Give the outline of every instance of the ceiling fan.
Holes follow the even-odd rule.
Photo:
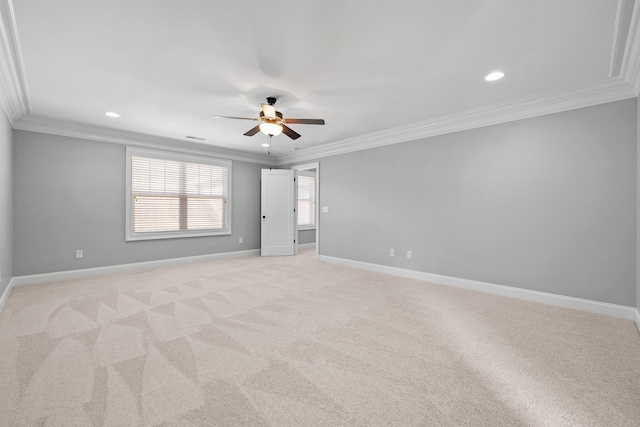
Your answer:
[[[221,118],[259,121],[259,124],[245,133],[244,136],[252,136],[261,131],[263,133],[270,136],[276,136],[283,133],[294,140],[302,136],[287,126],[287,124],[302,124],[325,125],[324,119],[306,119],[284,118],[282,114],[275,110],[275,102],[278,100],[274,97],[267,97],[267,104],[261,104],[262,110],[258,118],[251,118],[215,115],[214,118]]]

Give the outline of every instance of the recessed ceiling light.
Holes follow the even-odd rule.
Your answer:
[[[117,113],[113,112],[105,112],[105,115],[109,117],[116,118],[120,117],[121,116]]]
[[[493,72],[486,76],[485,79],[487,81],[495,81],[500,79],[504,77],[505,73],[500,71],[495,71],[497,72]]]
[[[271,145],[268,143],[264,143],[260,145],[263,147],[268,147]]]

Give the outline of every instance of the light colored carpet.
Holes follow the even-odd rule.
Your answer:
[[[640,426],[640,336],[633,322],[320,263],[309,250],[296,257],[266,258],[254,257],[181,265],[82,280],[15,288],[0,317],[0,426],[204,426],[479,425],[597,425]]]

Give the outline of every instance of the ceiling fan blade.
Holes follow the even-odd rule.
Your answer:
[[[246,136],[252,136],[259,132],[260,130],[259,124],[258,126],[256,126],[245,133],[243,134]]]
[[[289,137],[294,140],[299,138],[301,135],[296,132],[290,128],[283,124],[281,124],[281,125],[283,129],[283,133]]]
[[[228,116],[214,115],[213,118],[220,119],[230,119],[249,120],[256,121],[259,119],[255,118],[238,117],[232,116]]]
[[[325,121],[322,119],[303,119],[287,118],[284,120],[286,123],[293,124],[307,124],[320,125],[324,125]]]
[[[276,111],[274,106],[273,105],[265,104],[261,104],[263,112],[265,117],[274,118],[276,117]]]

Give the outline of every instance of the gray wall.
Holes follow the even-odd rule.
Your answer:
[[[232,180],[232,236],[221,236],[129,242],[125,242],[125,146],[24,131],[15,131],[14,156],[15,161],[14,190],[14,276],[140,262],[260,248],[260,165],[234,161]],[[84,249],[84,259],[75,259],[75,249]],[[239,236],[244,238],[244,244],[237,243]]]
[[[640,310],[640,98],[637,98],[638,102],[637,107],[637,161],[636,174],[637,178],[636,197],[637,206],[636,235],[636,307],[639,312]]]
[[[312,230],[299,230],[298,233],[298,244],[304,244],[315,243],[316,239],[316,230],[314,229]]]
[[[321,255],[343,258],[629,306],[636,303],[636,99],[617,102],[321,159],[320,207],[329,206],[329,213],[320,213]],[[413,251],[413,259],[406,259],[406,250]],[[396,257],[389,257],[389,248],[395,248]]]
[[[4,112],[0,108],[0,271],[3,273],[0,281],[0,296],[3,294],[13,274],[13,174],[13,148],[12,137],[13,131],[10,123]]]

